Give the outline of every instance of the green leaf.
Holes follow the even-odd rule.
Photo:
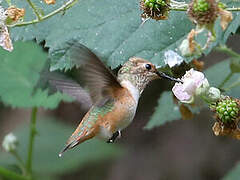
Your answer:
[[[50,175],[61,174],[67,172],[73,171],[80,167],[88,165],[91,163],[97,162],[111,158],[117,157],[119,155],[123,152],[119,146],[94,139],[83,143],[75,148],[66,152],[60,159],[58,156],[58,154],[63,147],[67,139],[72,133],[74,129],[56,120],[45,118],[44,120],[40,119],[38,120],[37,127],[38,136],[36,138],[33,153],[34,154],[33,161],[33,169],[36,176],[41,175]],[[21,155],[25,160],[27,156],[28,140],[29,133],[28,129],[28,125],[24,125],[23,127],[18,129],[15,133],[19,140],[19,145],[18,150]],[[0,152],[0,164],[14,164],[15,160],[8,153]]]
[[[160,99],[159,99],[157,108],[156,109],[150,120],[145,127],[147,129],[151,129],[154,127],[162,125],[173,120],[180,119],[181,117],[181,115],[179,111],[179,107],[173,102],[172,92],[168,91],[167,92],[163,92]]]
[[[0,61],[1,59],[0,68],[0,82],[1,86],[0,91],[0,97],[2,102],[13,107],[36,107],[55,108],[61,100],[67,101],[71,101],[71,98],[58,92],[48,97],[48,91],[46,90],[37,89],[35,94],[33,91],[34,87],[39,79],[39,73],[44,67],[47,58],[47,54],[42,50],[40,46],[33,42],[25,42],[27,43],[19,42],[14,43],[14,51],[10,53],[4,50],[0,49]]]
[[[235,167],[228,173],[227,174],[222,180],[239,180],[240,168],[240,163],[239,163],[235,166],[237,167]]]
[[[131,1],[127,0],[102,0],[100,1],[92,0],[80,1],[63,15],[58,15],[51,18],[38,24],[22,27],[13,28],[11,32],[13,38],[27,40],[36,38],[39,41],[46,40],[46,46],[50,48],[49,54],[52,61],[52,65],[51,70],[62,69],[69,69],[75,65],[68,56],[69,48],[68,42],[75,40],[87,46],[94,52],[104,61],[113,68],[126,61],[129,57],[138,56],[145,58],[158,65],[164,65],[163,57],[165,51],[169,49],[176,50],[181,42],[187,35],[193,27],[193,23],[189,20],[185,12],[178,12],[174,11],[170,12],[169,20],[161,21],[150,20],[141,26],[141,12],[139,9],[139,1],[135,0]],[[239,19],[240,17],[239,13],[234,13],[234,18],[225,32],[222,31],[218,21],[216,25],[217,41],[210,46],[206,52],[207,53],[219,43],[224,43],[232,32],[236,31],[240,23]],[[206,40],[206,33],[202,33],[199,38],[202,45]],[[46,11],[50,12],[50,6],[38,5]],[[26,19],[30,19],[34,18],[33,13],[27,13]],[[15,2],[21,6],[28,6],[27,4],[15,0]],[[58,3],[54,8],[59,7],[62,3]],[[193,58],[189,58],[185,60],[188,62]],[[240,5],[240,3],[235,3],[234,5]],[[228,3],[229,6],[233,5]]]

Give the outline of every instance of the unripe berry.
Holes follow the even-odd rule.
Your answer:
[[[140,8],[144,11],[142,15],[140,15],[144,18],[149,18],[149,17],[153,19],[158,20],[167,19],[169,8],[169,6],[170,0],[141,0],[140,3]]]
[[[218,2],[217,4],[216,0],[192,0],[192,1],[189,5],[188,11],[188,15],[193,22],[199,25],[206,25],[214,23],[217,17],[218,17],[219,11]]]
[[[218,118],[224,123],[229,123],[237,118],[238,118],[240,111],[240,106],[237,102],[237,101],[230,98],[231,97],[226,97],[225,99],[221,99],[216,105],[216,113]]]

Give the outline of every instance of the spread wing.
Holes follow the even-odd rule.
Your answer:
[[[40,77],[34,89],[33,93],[35,93],[38,88],[44,89],[48,89],[48,93],[51,94],[55,93],[57,91],[67,94],[75,99],[80,105],[86,109],[90,108],[92,104],[92,101],[90,96],[88,92],[84,89],[75,81],[66,75],[59,72],[49,72],[49,64],[46,64],[42,72],[40,72]]]
[[[122,88],[116,77],[102,62],[97,56],[86,47],[84,45],[77,43],[73,43],[71,49],[70,55],[73,62],[78,62],[78,65],[83,65],[82,75],[83,79],[88,87],[90,92],[91,97],[94,103],[106,96],[111,96],[111,91],[115,88]]]

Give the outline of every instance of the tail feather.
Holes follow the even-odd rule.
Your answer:
[[[82,133],[82,135],[75,139],[73,135],[70,137],[67,143],[64,148],[60,152],[58,156],[61,157],[62,157],[63,154],[66,150],[74,148],[74,147],[83,142],[93,137],[94,137],[95,134],[92,132],[90,133],[86,131]]]

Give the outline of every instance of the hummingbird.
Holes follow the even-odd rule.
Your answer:
[[[67,141],[65,146],[59,154],[59,158],[67,150],[72,148],[92,138],[97,137],[104,140],[109,143],[113,143],[116,139],[121,137],[121,131],[127,127],[132,121],[135,115],[139,99],[146,86],[150,81],[161,78],[165,78],[172,81],[181,82],[180,80],[169,76],[162,72],[158,71],[155,65],[145,59],[138,57],[132,57],[121,66],[116,75],[109,69],[103,63],[94,53],[82,44],[74,45],[74,52],[72,58],[79,64],[83,63],[82,75],[87,86],[93,103],[93,105],[85,115],[76,129]]]

